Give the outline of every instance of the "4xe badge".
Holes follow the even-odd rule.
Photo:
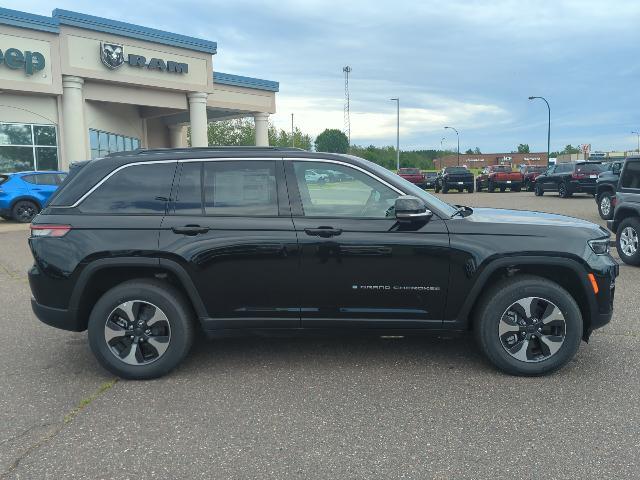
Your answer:
[[[157,58],[152,58],[147,61],[145,56],[134,54],[129,54],[125,56],[123,45],[114,43],[100,42],[100,58],[103,64],[110,69],[117,69],[124,63],[128,63],[130,67],[145,68],[149,70],[154,70],[172,73],[188,73],[188,64],[174,61],[167,61]]]

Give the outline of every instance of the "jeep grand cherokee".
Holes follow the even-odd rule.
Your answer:
[[[582,340],[611,320],[617,264],[609,254],[609,232],[592,223],[563,216],[535,212],[451,206],[378,165],[353,156],[273,148],[203,148],[127,152],[78,164],[33,223],[29,243],[35,262],[29,273],[33,311],[46,324],[73,331],[88,330],[89,345],[103,366],[121,377],[141,379],[164,375],[187,355],[196,330],[215,337],[250,332],[261,334],[347,331],[380,335],[472,330],[479,347],[496,367],[513,375],[538,375],[556,370],[573,358]],[[345,175],[342,182],[313,182],[308,172],[331,170]]]

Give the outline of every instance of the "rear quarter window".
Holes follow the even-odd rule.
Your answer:
[[[107,214],[164,214],[169,197],[177,162],[172,162],[126,166],[109,177],[80,203],[79,210],[84,213]]]
[[[640,189],[640,162],[636,161],[631,162],[627,162],[623,170],[620,181],[621,188]]]
[[[0,175],[0,185],[1,185],[9,180],[10,176],[8,175]]]

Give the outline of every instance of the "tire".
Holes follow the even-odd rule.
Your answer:
[[[323,178],[319,178],[321,179],[318,179],[318,185],[324,185],[326,182],[327,181]]]
[[[527,180],[524,185],[525,190],[528,192],[530,192],[534,190],[534,188],[532,182],[529,180]]]
[[[39,212],[39,207],[34,202],[27,200],[22,200],[17,202],[16,202],[12,208],[12,219],[20,223],[30,223],[33,219]]]
[[[598,208],[599,214],[602,219],[608,220],[613,219],[614,213],[614,208],[612,204],[612,199],[613,195],[612,192],[606,191],[601,193],[598,199]]]
[[[558,189],[558,193],[561,198],[568,198],[572,195],[569,191],[568,187],[564,181],[559,184]]]
[[[472,185],[468,187],[467,190],[468,193],[474,193],[474,186]]]
[[[458,188],[458,192],[461,193],[464,191],[464,188],[460,189],[461,188]]]
[[[535,376],[548,374],[566,365],[577,354],[583,331],[583,322],[580,310],[574,298],[558,284],[540,277],[528,275],[519,275],[501,280],[487,292],[477,309],[474,321],[474,334],[480,348],[491,363],[507,374],[523,376]],[[532,314],[525,322],[526,327],[521,325],[514,319],[521,320],[525,311],[518,302],[524,305],[528,304]],[[507,316],[507,312],[516,313],[516,318]],[[544,316],[547,308],[551,309],[550,315]],[[550,321],[551,315],[556,316],[556,320]],[[511,354],[506,348],[511,348]]]
[[[476,182],[476,184],[475,188],[477,192],[482,192],[482,187],[481,182]]]
[[[502,185],[499,189],[501,193],[504,193],[506,189],[507,188],[503,186]]]
[[[443,182],[442,188],[442,192],[443,194],[447,194],[449,189],[449,188],[446,182],[444,184]]]
[[[88,336],[91,349],[102,366],[115,375],[127,379],[150,379],[163,376],[176,367],[186,356],[192,344],[194,335],[194,314],[189,304],[180,291],[165,282],[148,279],[138,279],[125,282],[107,291],[96,303],[90,315],[88,326]],[[126,323],[125,318],[137,321],[150,315],[154,315],[149,319],[148,330],[143,332],[147,325],[131,331],[132,335],[145,339],[137,343],[135,358],[129,356],[132,343],[127,335],[117,335],[118,332],[129,332],[129,329],[117,324],[113,320]],[[127,310],[118,307],[122,305],[132,305],[133,319],[126,314]],[[107,343],[107,332],[114,337]],[[157,321],[152,324],[153,317],[158,317]],[[108,328],[108,324],[118,328]],[[157,345],[158,349],[152,346]]]
[[[627,264],[636,266],[640,265],[640,250],[638,242],[640,234],[640,220],[636,217],[629,217],[622,221],[618,227],[616,234],[616,247],[619,255],[623,262]]]
[[[541,184],[536,183],[534,190],[535,196],[543,196],[544,194],[544,190]]]
[[[494,193],[495,189],[495,185],[494,185],[493,181],[489,180],[487,189],[489,193]]]
[[[436,184],[434,188],[435,193],[439,193],[440,191],[440,187]]]

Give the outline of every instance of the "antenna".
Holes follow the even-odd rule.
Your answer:
[[[350,146],[350,108],[349,85],[349,75],[352,70],[350,66],[345,66],[343,69],[345,80],[345,92],[344,115],[344,131],[348,138],[348,143]]]

